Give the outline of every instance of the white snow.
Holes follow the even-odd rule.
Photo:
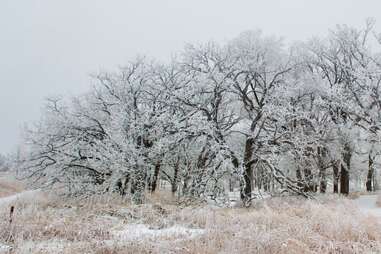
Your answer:
[[[187,228],[182,226],[176,225],[168,228],[158,229],[150,229],[147,225],[141,224],[132,224],[127,226],[122,230],[114,231],[114,235],[122,240],[127,241],[135,241],[141,239],[153,238],[162,237],[173,237],[183,239],[187,239],[195,237],[204,233],[204,229],[197,229]]]
[[[21,199],[30,198],[34,198],[36,195],[38,191],[36,190],[28,190],[30,191],[26,191],[22,192],[9,196],[1,198],[0,199],[0,206],[4,206],[10,204],[8,203],[14,202]]]
[[[0,254],[3,253],[8,253],[12,248],[11,246],[5,245],[1,243],[0,244]]]
[[[51,240],[39,241],[27,241],[23,242],[22,246],[17,247],[17,253],[21,254],[36,253],[61,253],[64,249],[72,244],[70,241],[55,239],[49,239]]]
[[[359,199],[354,200],[354,201],[359,208],[364,214],[379,217],[381,218],[381,208],[377,206],[376,202],[377,200],[377,195],[363,195],[358,198]]]

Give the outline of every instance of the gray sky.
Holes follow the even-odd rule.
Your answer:
[[[367,17],[374,17],[378,21],[377,28],[381,20],[381,1],[375,0],[215,0],[80,0],[0,0],[0,153],[10,152],[20,142],[19,129],[25,122],[30,122],[39,118],[44,98],[55,94],[77,95],[90,87],[88,74],[104,69],[112,69],[126,62],[137,54],[142,54],[165,59],[182,48],[186,42],[205,42],[209,40],[225,41],[248,29],[262,29],[264,33],[282,36],[291,41],[309,38],[314,35],[323,35],[337,24],[362,25]]]

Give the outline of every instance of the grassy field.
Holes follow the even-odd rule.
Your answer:
[[[307,200],[299,198],[274,198],[256,202],[252,208],[219,208],[201,204],[184,207],[178,205],[164,192],[149,197],[149,203],[142,205],[133,205],[128,201],[116,196],[100,196],[83,199],[66,199],[42,192],[25,192],[10,198],[0,198],[0,243],[12,247],[11,253],[93,253],[102,254],[143,253],[350,253],[381,253],[381,226],[379,218],[363,215],[357,208],[352,200],[333,195],[318,196],[316,200]],[[8,193],[7,186],[13,187],[13,183],[2,183],[2,193]],[[15,210],[10,223],[10,206],[14,206]],[[15,189],[9,192],[17,192],[21,189]]]

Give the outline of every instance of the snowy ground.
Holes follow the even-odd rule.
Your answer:
[[[176,237],[187,239],[192,238],[196,236],[200,235],[204,233],[204,229],[197,229],[189,228],[177,225],[167,228],[160,229],[150,228],[149,226],[142,224],[130,224],[120,230],[113,231],[114,238],[124,241],[136,241],[143,240],[147,238],[156,239],[154,238],[163,237],[169,238]]]
[[[12,247],[4,244],[1,244],[0,242],[0,254],[5,253],[6,253],[10,252],[12,248],[10,248]]]
[[[372,195],[362,195],[358,198],[354,200],[355,203],[364,214],[369,215],[375,216],[379,218],[381,221],[381,207],[378,207],[376,203],[378,195],[379,194],[374,194]]]
[[[30,199],[34,199],[39,192],[38,190],[27,190],[29,191],[25,191],[15,194],[5,197],[0,198],[0,207],[6,206],[12,203],[16,202],[20,200]]]

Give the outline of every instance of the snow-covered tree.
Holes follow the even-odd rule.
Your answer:
[[[286,191],[306,196],[319,190],[323,193],[328,191],[327,186],[332,183],[334,192],[349,193],[350,184],[361,178],[367,190],[374,190],[375,172],[380,154],[381,94],[381,39],[373,33],[373,23],[369,21],[363,30],[340,25],[325,38],[317,38],[287,47],[277,37],[267,37],[256,31],[249,31],[224,44],[212,42],[201,45],[188,45],[177,58],[165,64],[138,58],[114,72],[103,72],[93,76],[94,85],[92,91],[72,99],[48,98],[42,120],[26,131],[30,154],[21,164],[25,175],[33,179],[37,185],[62,187],[70,194],[81,195],[85,193],[117,192],[131,197],[137,203],[144,202],[145,192],[155,192],[160,182],[164,181],[170,184],[172,193],[181,197],[221,199],[238,187],[242,201],[247,205],[255,196],[252,192],[262,189],[267,192],[278,193]]]

